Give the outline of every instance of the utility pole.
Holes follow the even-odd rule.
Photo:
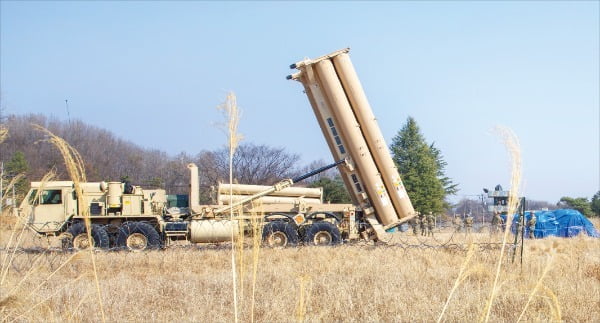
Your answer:
[[[71,126],[70,112],[69,110],[68,99],[65,99],[65,103],[66,111],[68,119],[69,126]]]
[[[485,224],[485,212],[486,214],[485,205],[485,199],[484,194],[481,194],[480,197],[481,201],[482,215],[481,213],[482,219],[482,228]]]

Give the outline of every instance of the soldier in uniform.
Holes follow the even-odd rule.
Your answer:
[[[454,224],[457,232],[460,232],[461,230],[463,221],[462,221],[460,217],[457,216],[454,221]]]
[[[424,236],[428,233],[426,231],[427,229],[427,219],[424,214],[420,214],[419,216],[421,232],[421,235]]]
[[[431,211],[427,216],[427,227],[428,229],[427,236],[432,236],[433,238],[433,231],[435,224],[435,218]]]
[[[534,233],[535,227],[537,220],[534,212],[532,211],[531,210],[531,215],[529,220],[527,223],[527,227],[530,239],[534,239],[535,237]]]
[[[417,215],[410,220],[410,223],[413,229],[413,233],[415,236],[419,234],[419,228],[420,224],[419,215],[417,211]]]
[[[492,220],[492,226],[491,231],[495,233],[496,232],[501,228],[503,222],[499,212],[497,211],[495,211]]]
[[[465,229],[467,234],[470,234],[472,230],[473,224],[474,221],[472,216],[470,215],[472,214],[468,214],[464,221],[465,225]]]
[[[513,217],[513,221],[515,222],[515,235],[518,236],[519,234],[523,234],[522,229],[521,222],[522,220],[519,214],[519,217],[516,221]]]

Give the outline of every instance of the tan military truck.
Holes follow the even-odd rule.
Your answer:
[[[199,205],[198,167],[190,163],[190,181],[189,206],[185,208],[169,206],[165,190],[149,190],[116,182],[81,183],[83,196],[78,200],[73,181],[35,183],[19,208],[20,215],[27,217],[29,225],[41,234],[62,236],[67,245],[79,249],[89,247],[83,216],[89,216],[91,223],[91,233],[95,247],[104,248],[118,247],[136,250],[162,247],[176,240],[187,240],[193,243],[209,243],[230,241],[244,232],[258,219],[262,227],[263,242],[271,246],[293,245],[301,241],[308,244],[325,245],[362,238],[369,240],[386,240],[387,230],[397,227],[415,216],[414,210],[348,55],[348,48],[315,59],[305,59],[290,66],[299,71],[287,78],[301,82],[336,163],[296,178],[285,180],[271,187],[240,185],[220,185],[215,203],[211,205]],[[295,183],[319,172],[337,166],[352,198],[352,204],[323,204],[322,194],[312,189],[290,187]],[[229,216],[233,208],[235,216]]]
[[[230,241],[241,236],[241,232],[252,232],[253,223],[260,224],[264,242],[270,246],[281,246],[294,245],[300,242],[319,245],[341,243],[343,239],[356,239],[358,232],[355,226],[355,207],[350,204],[323,204],[321,188],[290,187],[292,183],[302,180],[307,176],[285,180],[272,187],[255,185],[221,184],[217,188],[216,204],[203,206],[198,203],[199,190],[197,166],[189,163],[190,176],[190,188],[189,203],[187,207],[170,206],[164,189],[147,189],[118,182],[108,182],[80,183],[83,197],[77,198],[75,183],[68,181],[32,182],[30,190],[18,209],[20,217],[27,217],[27,224],[38,233],[53,236],[60,236],[67,248],[84,249],[90,247],[84,217],[90,218],[92,242],[97,248],[126,248],[132,250],[163,247],[176,240],[185,240],[195,243],[212,243]],[[229,215],[231,208],[235,210],[233,218]]]

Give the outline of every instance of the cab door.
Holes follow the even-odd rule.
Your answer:
[[[59,188],[46,188],[35,197],[34,197],[32,214],[31,225],[37,232],[54,232],[59,230],[65,222],[66,218],[66,205],[65,201],[68,197],[66,194],[65,189]]]

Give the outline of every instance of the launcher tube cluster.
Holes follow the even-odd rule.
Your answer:
[[[346,159],[350,165],[342,165],[338,167],[344,182],[352,196],[354,203],[360,205],[367,217],[374,215],[385,228],[393,227],[415,216],[415,211],[403,185],[400,175],[395,165],[357,75],[348,55],[349,49],[345,49],[314,59],[306,59],[290,66],[300,71],[288,77],[302,83],[325,138],[335,160]]]

